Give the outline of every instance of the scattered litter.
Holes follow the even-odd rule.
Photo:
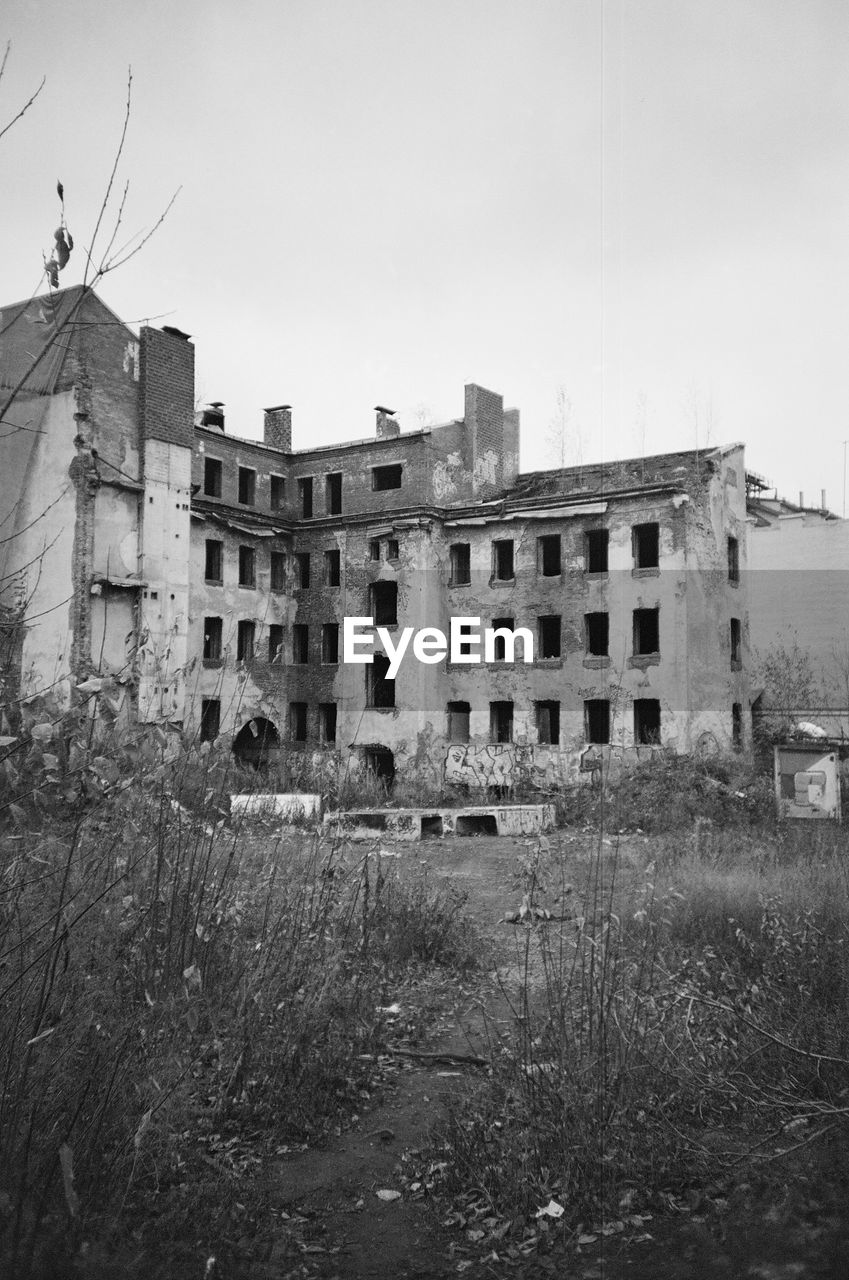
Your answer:
[[[535,1216],[537,1219],[545,1217],[557,1220],[561,1218],[565,1212],[564,1206],[563,1206],[551,1198],[549,1203],[545,1206],[537,1210]]]
[[[385,1007],[378,1006],[376,1011],[380,1014],[389,1015],[397,1015],[401,1013],[401,1005],[397,1002]]]
[[[391,1202],[400,1199],[402,1194],[400,1191],[389,1189],[381,1189],[376,1192],[377,1198],[385,1202]]]

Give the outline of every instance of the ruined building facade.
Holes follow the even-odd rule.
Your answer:
[[[73,289],[3,311],[0,357],[1,402],[16,394],[4,415],[3,519],[8,532],[0,574],[5,618],[21,615],[8,676],[24,696],[72,697],[73,686],[94,673],[108,673],[128,716],[208,739],[224,735],[248,761],[284,749],[345,757],[352,768],[473,785],[558,784],[609,758],[633,758],[662,746],[678,752],[748,747],[750,730],[745,587],[746,497],[743,446],[519,475],[519,416],[493,392],[467,385],[461,419],[402,435],[390,410],[377,408],[374,438],[293,452],[289,406],[266,409],[262,442],[233,437],[217,404],[194,419],[193,343],[177,330],[143,327],[138,338],[92,294]],[[371,617],[394,637],[404,627],[449,629],[458,615],[495,628],[528,628],[534,639],[534,662],[511,661],[503,638],[481,663],[420,662],[408,651],[393,681],[379,652],[369,666],[343,662],[343,619]]]

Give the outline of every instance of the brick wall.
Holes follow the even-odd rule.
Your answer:
[[[292,423],[291,406],[285,405],[264,409],[264,444],[286,453],[291,452],[292,440]]]
[[[193,443],[194,425],[194,346],[185,338],[148,327],[143,327],[140,332],[140,345],[141,420],[144,439],[154,439],[191,448]]]
[[[474,384],[468,384],[465,388],[465,423],[467,435],[467,443],[475,493],[484,496],[499,492],[503,487],[504,421],[503,397]]]

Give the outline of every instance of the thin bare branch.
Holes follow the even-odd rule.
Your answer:
[[[96,241],[106,212],[125,143],[130,117],[131,103],[132,71],[130,67],[128,71],[127,94],[124,118],[120,137],[106,189],[100,208],[89,248],[86,252],[90,262],[93,254]]]
[[[122,266],[138,253],[148,242],[162,224],[173,206],[182,188],[178,187],[160,216],[136,247],[123,257],[114,259],[105,264],[102,274]]]
[[[2,138],[13,126],[29,109],[38,97],[45,85],[47,77],[43,77],[38,87],[20,110],[4,127],[0,128],[0,138]],[[0,72],[0,78],[2,78],[11,45],[7,43]]]
[[[128,179],[125,184],[112,234],[101,259],[101,264],[106,264],[108,260],[108,256],[114,244],[119,229],[121,224],[130,184]]]

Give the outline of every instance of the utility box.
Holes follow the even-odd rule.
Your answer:
[[[842,822],[841,801],[840,768],[838,750],[826,748],[824,742],[781,744],[774,749],[775,792],[779,818],[831,820]]]

